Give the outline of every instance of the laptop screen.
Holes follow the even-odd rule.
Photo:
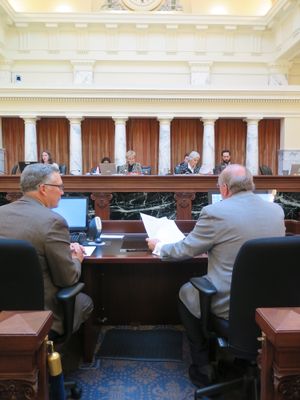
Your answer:
[[[116,174],[116,164],[114,163],[100,163],[100,167],[101,175],[111,175]]]
[[[300,175],[300,164],[292,164],[291,166],[290,175]]]
[[[274,191],[270,190],[271,191],[254,191],[254,193],[266,201],[273,202],[275,196]],[[208,200],[209,204],[213,204],[222,200],[222,197],[220,193],[218,192],[208,192]]]
[[[57,208],[53,208],[52,210],[57,213],[64,217],[68,224],[70,232],[79,231],[86,231],[88,227],[88,197],[62,197],[59,203]]]

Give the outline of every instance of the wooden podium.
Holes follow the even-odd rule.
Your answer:
[[[48,400],[47,352],[45,339],[51,327],[52,321],[52,313],[49,311],[42,311],[14,312],[2,311],[0,314],[0,399],[5,400],[37,399],[42,400]]]
[[[299,399],[300,387],[300,308],[258,308],[256,311],[256,321],[263,332],[263,336],[261,356],[261,396],[260,400],[286,400]]]

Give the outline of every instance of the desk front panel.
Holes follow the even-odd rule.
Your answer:
[[[205,256],[182,262],[163,262],[158,258],[146,252],[142,252],[118,257],[90,258],[84,261],[83,278],[86,284],[86,291],[94,300],[95,308],[93,320],[94,324],[103,323],[115,325],[122,324],[176,324],[180,322],[177,310],[177,302],[179,287],[193,276],[199,276],[205,274],[207,269],[207,260]]]

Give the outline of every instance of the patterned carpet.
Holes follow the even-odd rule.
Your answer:
[[[193,398],[195,387],[188,378],[189,354],[187,342],[183,334],[184,339],[182,346],[183,358],[183,362],[143,361],[133,361],[106,359],[101,359],[96,355],[93,364],[81,364],[77,371],[67,375],[67,378],[73,379],[80,384],[83,390],[82,400],[171,400],[192,400]],[[97,353],[105,334],[105,330],[102,330],[99,336]],[[181,327],[177,327],[174,329],[181,329]]]

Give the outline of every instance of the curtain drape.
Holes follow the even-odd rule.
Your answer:
[[[64,118],[42,118],[37,121],[36,127],[37,133],[37,142],[38,158],[40,161],[42,151],[47,150],[51,153],[54,162],[58,164],[66,164],[69,171],[69,135],[70,125],[68,119]]]
[[[112,163],[114,160],[114,145],[115,141],[114,136],[115,133],[114,122],[111,118],[87,118],[82,121],[81,129],[82,127],[82,140],[83,162],[83,169],[84,173],[90,172],[91,168],[97,166],[101,161],[103,157],[109,157]]]
[[[136,153],[136,161],[141,163],[144,166],[152,166],[152,174],[157,174],[158,164],[158,155],[159,133],[159,123],[157,119],[151,118],[131,118],[127,121],[126,128],[126,132],[127,150],[134,150]]]
[[[24,160],[24,130],[25,132],[24,120],[21,118],[10,118],[2,117],[2,130],[3,148],[6,150],[5,167],[7,173],[11,173],[12,167],[20,161]]]
[[[202,157],[203,133],[203,123],[198,119],[184,119],[174,118],[171,123],[171,160],[172,172],[177,164],[183,161],[184,155],[185,153],[189,153],[194,150],[199,152]],[[201,165],[201,159],[200,162]]]
[[[259,122],[259,147],[259,165],[266,165],[270,167],[275,175],[278,174],[278,151],[280,148],[280,127],[281,123],[280,119],[264,119]]]

